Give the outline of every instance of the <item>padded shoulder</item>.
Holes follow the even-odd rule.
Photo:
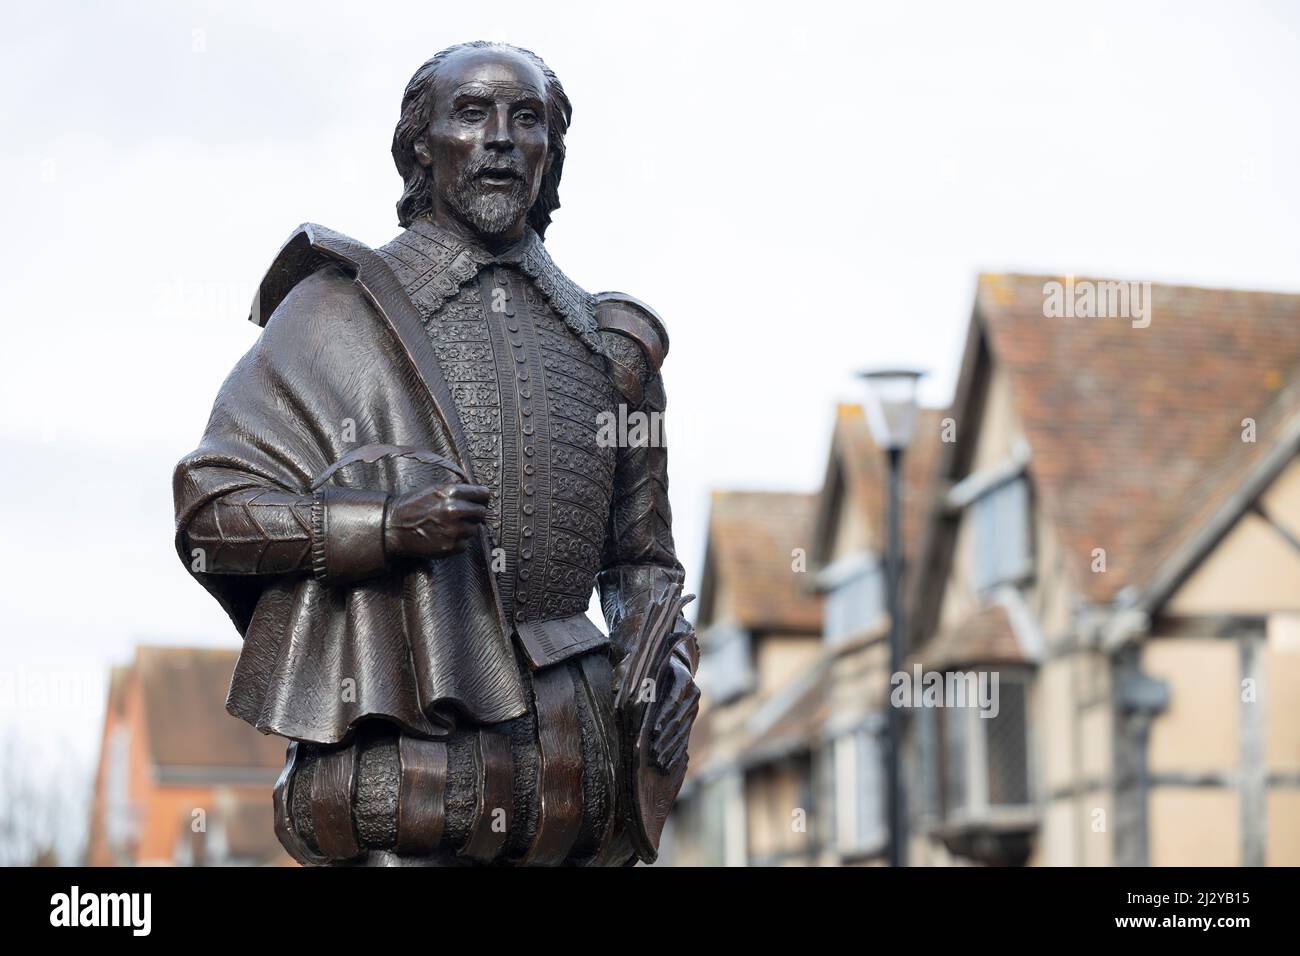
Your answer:
[[[616,333],[635,341],[642,348],[652,373],[659,371],[668,352],[669,338],[661,318],[651,307],[631,296],[621,292],[604,292],[596,295],[596,320],[601,329]]]
[[[364,245],[344,235],[314,223],[304,223],[297,228],[283,245],[260,283],[250,310],[249,320],[259,326],[265,326],[277,307],[300,282],[326,265],[338,265],[354,277],[358,272],[357,259],[359,251],[368,251]]]

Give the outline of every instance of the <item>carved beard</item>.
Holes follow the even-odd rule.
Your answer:
[[[504,233],[527,213],[529,202],[529,186],[523,178],[515,179],[507,187],[489,186],[477,178],[480,173],[490,169],[511,169],[522,176],[522,171],[517,164],[503,164],[482,160],[464,168],[450,189],[443,196],[459,217],[484,235],[494,236]]]

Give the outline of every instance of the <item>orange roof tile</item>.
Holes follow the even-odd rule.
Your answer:
[[[884,549],[885,498],[887,491],[886,461],[884,455],[872,438],[862,406],[846,403],[838,405],[831,453],[831,469],[837,462],[843,467],[850,498],[867,517],[872,549],[879,555]],[[903,504],[901,531],[905,556],[917,554],[928,518],[941,434],[942,420],[947,413],[938,409],[920,408],[918,412],[913,443],[904,453],[901,492]]]
[[[973,614],[964,620],[941,631],[918,652],[907,661],[908,667],[918,662],[927,668],[940,669],[975,664],[1023,663],[1026,658],[1016,638],[1005,608],[999,605],[992,605]]]
[[[821,626],[821,600],[804,588],[804,576],[794,570],[793,549],[810,547],[813,495],[798,493],[755,491],[715,491],[712,496],[704,583],[701,589],[700,617],[704,623],[729,617],[744,627],[757,630],[818,631]],[[730,597],[727,608],[715,607],[715,599],[720,590]]]
[[[1152,285],[1149,327],[1136,328],[1125,318],[1046,318],[1044,284],[1062,277],[1003,275],[980,277],[976,313],[986,329],[993,358],[1008,374],[1015,406],[1032,451],[1030,470],[1046,513],[1057,529],[1075,586],[1091,601],[1110,602],[1124,586],[1142,587],[1209,514],[1225,502],[1244,474],[1268,452],[1284,425],[1300,408],[1300,295]],[[1107,573],[1090,573],[1093,548],[1106,549]],[[1243,419],[1257,422],[1256,442],[1242,441]]]
[[[285,741],[265,735],[225,711],[224,704],[238,652],[230,650],[181,647],[140,646],[133,664],[140,682],[150,749],[154,765],[214,768],[233,768],[274,771],[284,764]]]

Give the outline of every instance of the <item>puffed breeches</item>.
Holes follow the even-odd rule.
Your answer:
[[[293,857],[308,864],[445,865],[625,865],[634,857],[619,816],[616,779],[619,751],[609,656],[602,648],[525,676],[531,687],[528,713],[499,724],[458,726],[446,739],[430,740],[408,736],[386,721],[371,721],[358,727],[348,742],[335,746],[293,742],[275,794],[277,835]]]

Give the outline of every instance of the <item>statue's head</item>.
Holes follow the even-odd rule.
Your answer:
[[[399,221],[404,227],[426,213],[447,213],[486,237],[500,237],[518,231],[525,220],[543,237],[553,211],[560,206],[558,191],[565,153],[564,136],[571,119],[572,107],[556,75],[532,52],[505,44],[476,41],[445,48],[419,68],[406,87],[391,150],[405,189],[397,205]]]

